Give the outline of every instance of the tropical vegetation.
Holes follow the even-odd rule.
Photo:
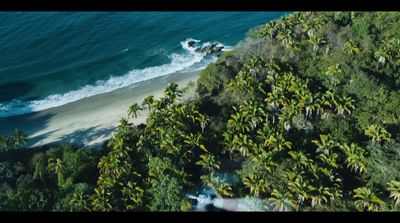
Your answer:
[[[18,130],[10,137],[0,136],[0,210],[102,211],[190,211],[194,207],[186,195],[202,188],[210,188],[220,198],[256,198],[262,201],[264,211],[400,211],[400,29],[400,12],[296,12],[250,30],[247,38],[233,50],[225,53],[201,72],[196,85],[196,95],[188,98],[178,84],[170,83],[161,98],[147,97],[142,103],[129,106],[127,116],[122,118],[114,136],[99,149],[76,148],[72,145],[47,146],[39,148],[24,148],[28,137]],[[136,125],[131,122],[145,110],[149,111],[145,124]],[[237,179],[229,181],[227,176]]]

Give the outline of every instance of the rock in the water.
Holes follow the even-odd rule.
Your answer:
[[[188,47],[192,47],[193,48],[196,43],[195,41],[191,40],[187,42],[188,46]]]
[[[223,45],[214,43],[203,47],[196,48],[195,51],[196,52],[211,54],[217,52],[221,51],[224,47]]]
[[[219,52],[220,51],[225,47],[223,46],[216,46],[213,48],[214,52]]]
[[[201,52],[207,52],[205,53],[209,54],[213,52],[213,46],[211,45],[210,45],[203,47],[201,50]]]

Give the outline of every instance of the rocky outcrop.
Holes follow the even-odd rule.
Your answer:
[[[211,54],[218,52],[220,52],[224,47],[223,45],[215,43],[210,44],[203,47],[196,47],[196,42],[194,41],[188,41],[188,47],[195,48],[195,52]]]
[[[196,43],[196,41],[191,41],[193,40],[187,42],[188,46],[189,47],[194,48],[194,47]]]

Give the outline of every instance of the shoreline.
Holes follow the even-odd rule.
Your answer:
[[[128,106],[136,102],[140,105],[144,98],[152,94],[157,99],[162,96],[165,89],[170,82],[176,82],[181,90],[191,81],[196,81],[201,70],[190,72],[180,72],[158,77],[131,85],[111,92],[99,94],[60,106],[32,113],[2,118],[0,118],[0,134],[9,136],[14,132],[16,128],[22,131],[28,135],[28,147],[35,147],[39,146],[63,143],[69,143],[91,147],[99,146],[105,141],[110,138],[118,125],[119,120],[123,117],[127,117]],[[136,124],[145,123],[147,116],[148,110],[140,111],[139,117],[132,122]]]

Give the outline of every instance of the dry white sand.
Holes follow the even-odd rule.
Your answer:
[[[153,95],[157,98],[161,97],[166,86],[171,82],[176,82],[181,89],[191,81],[196,81],[200,72],[191,72],[189,73],[177,73],[161,77],[135,84],[131,86],[108,93],[102,94],[87,98],[58,107],[45,110],[33,113],[4,118],[0,118],[0,134],[9,135],[17,128],[29,135],[28,146],[37,146],[54,143],[74,143],[79,145],[94,146],[100,145],[107,139],[111,137],[119,121],[123,117],[127,117],[128,106],[136,102],[140,104],[146,96]],[[136,124],[145,122],[147,111],[142,111],[140,116],[132,122]]]

